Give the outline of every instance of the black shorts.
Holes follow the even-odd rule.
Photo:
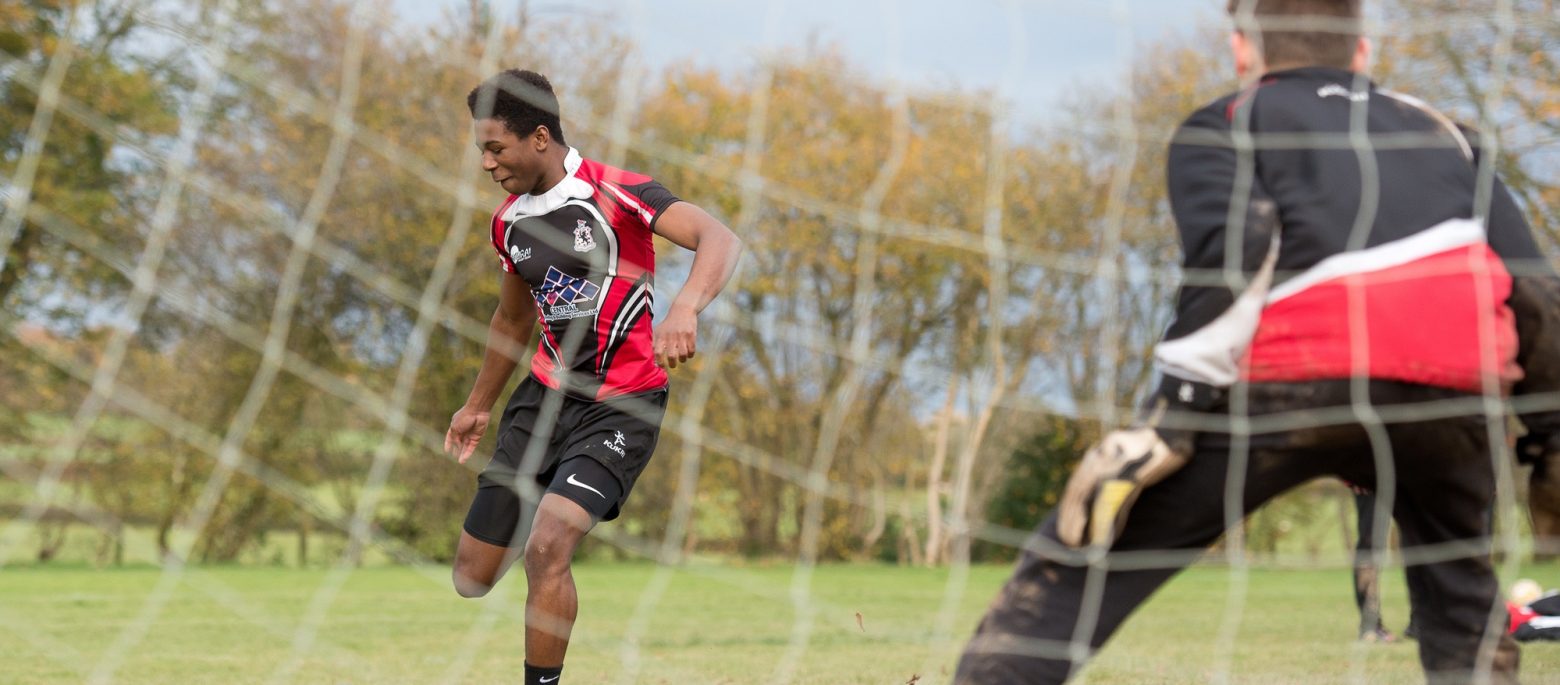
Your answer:
[[[581,400],[548,388],[532,377],[526,377],[514,391],[501,419],[496,453],[478,477],[478,490],[465,523],[465,530],[475,538],[491,544],[513,546],[523,543],[515,534],[522,519],[535,510],[535,501],[526,502],[528,494],[539,500],[541,492],[554,492],[577,502],[597,520],[614,520],[655,450],[668,396],[665,389],[597,401]],[[588,490],[569,482],[573,480],[591,486]]]

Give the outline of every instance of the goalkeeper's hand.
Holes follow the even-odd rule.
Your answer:
[[[1125,519],[1125,515],[1142,488],[1155,484],[1186,464],[1187,457],[1172,450],[1152,428],[1145,428],[1111,431],[1085,453],[1068,482],[1058,510],[1057,529],[1062,543],[1075,548],[1085,545],[1110,545]]]

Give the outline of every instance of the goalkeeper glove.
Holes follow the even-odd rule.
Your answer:
[[[1112,431],[1087,451],[1067,483],[1058,511],[1057,530],[1062,543],[1072,547],[1109,545],[1119,531],[1127,512],[1143,488],[1157,483],[1186,464],[1188,457],[1171,449],[1152,427]]]

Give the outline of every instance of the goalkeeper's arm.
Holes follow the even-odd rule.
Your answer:
[[[1240,164],[1230,133],[1230,122],[1215,110],[1203,109],[1183,124],[1170,148],[1167,170],[1169,195],[1183,250],[1184,282],[1178,294],[1176,318],[1154,353],[1163,381],[1150,397],[1144,419],[1137,428],[1110,432],[1084,456],[1070,479],[1058,511],[1058,536],[1068,545],[1108,545],[1118,531],[1139,491],[1158,482],[1185,464],[1194,454],[1196,416],[1221,407],[1225,390],[1239,378],[1240,360],[1254,335],[1271,281],[1278,251],[1279,215],[1250,164]]]

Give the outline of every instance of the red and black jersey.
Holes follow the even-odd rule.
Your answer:
[[[511,195],[495,213],[492,222],[492,243],[506,272],[518,274],[529,284],[537,305],[542,337],[530,371],[544,385],[583,399],[598,400],[666,387],[668,375],[654,362],[651,325],[654,283],[654,253],[651,230],[660,213],[679,200],[654,179],[585,159],[571,148],[565,159],[566,178],[541,195]]]
[[[1507,387],[1521,377],[1513,312],[1507,302],[1516,276],[1550,274],[1513,199],[1497,179],[1484,200],[1478,192],[1478,149],[1467,133],[1420,100],[1381,89],[1349,71],[1313,67],[1268,74],[1259,84],[1216,101],[1193,114],[1177,132],[1168,156],[1168,193],[1184,251],[1184,283],[1178,296],[1176,319],[1154,353],[1166,380],[1160,392],[1189,403],[1207,387],[1224,387],[1241,380],[1283,382],[1364,377],[1478,392],[1490,387]]]

